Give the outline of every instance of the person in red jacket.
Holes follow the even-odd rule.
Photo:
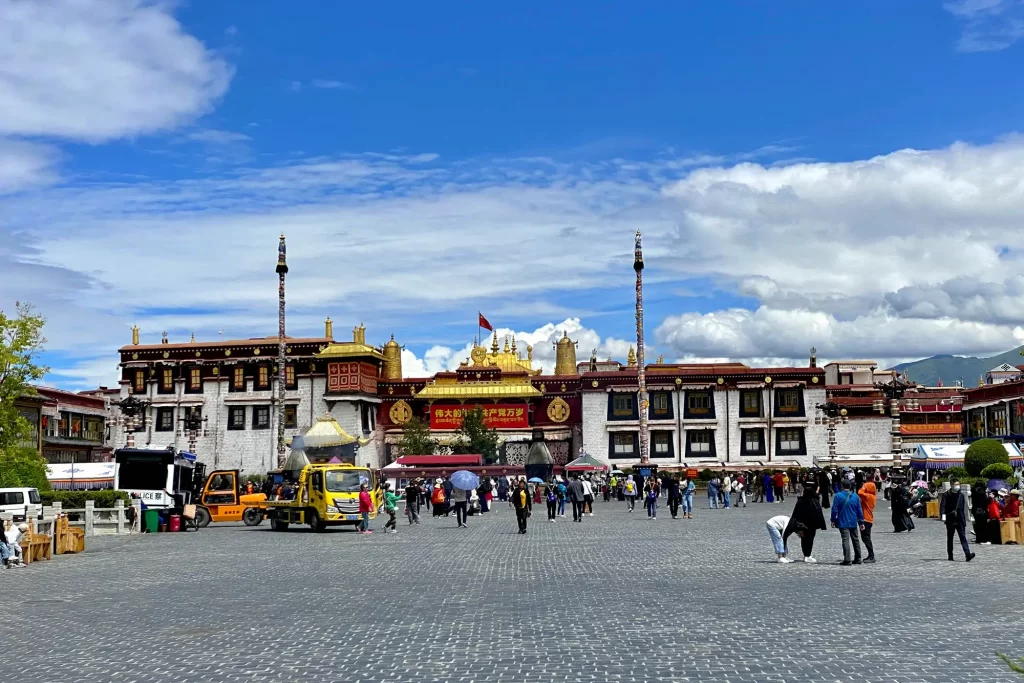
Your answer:
[[[996,491],[989,490],[987,493],[988,498],[987,509],[989,531],[988,529],[989,538],[992,543],[996,544],[1000,543],[1001,536],[1000,529],[1000,521],[1002,514],[1002,507],[996,497]]]
[[[1002,509],[1002,519],[1015,519],[1019,517],[1020,511],[1020,490],[1014,489],[1009,492]]]
[[[360,532],[368,535],[372,533],[369,528],[369,516],[373,509],[372,500],[365,483],[360,484],[359,501],[359,512],[362,518],[360,525]]]

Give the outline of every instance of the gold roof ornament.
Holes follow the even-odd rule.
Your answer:
[[[325,338],[333,339],[333,322],[329,315],[325,321]]]
[[[303,436],[303,442],[306,448],[327,448],[347,445],[358,442],[359,446],[364,446],[372,440],[354,437],[348,434],[335,419],[329,413],[317,418],[316,422]]]
[[[384,362],[382,375],[385,379],[398,380],[402,380],[402,363],[401,359],[402,347],[395,341],[393,333],[389,341],[384,345],[383,350]]]
[[[578,343],[568,338],[567,331],[563,331],[563,337],[553,344],[556,354],[556,360],[554,374],[558,376],[576,375],[577,373],[575,349]]]
[[[636,366],[637,362],[636,354],[633,346],[630,346],[627,356],[627,365],[631,367]]]
[[[190,343],[194,344],[195,342],[195,336],[194,332],[192,333],[191,334]]]
[[[525,372],[531,375],[540,374],[541,370],[532,368],[532,346],[527,346],[527,359],[521,358],[515,346],[515,341],[510,342],[509,337],[505,337],[504,351],[498,351],[497,333],[493,333],[490,353],[484,346],[474,345],[470,353],[470,358],[473,367],[492,367],[497,368],[504,372]]]
[[[527,376],[509,376],[499,381],[482,381],[460,382],[453,378],[440,378],[427,385],[416,394],[415,398],[428,400],[447,399],[465,400],[474,399],[495,399],[530,398],[539,397],[543,395],[539,390],[531,385]]]
[[[131,329],[132,333],[132,345],[138,346],[140,342],[139,337],[139,328],[137,325],[133,325]]]
[[[660,365],[665,363],[664,362],[664,355],[662,354],[658,356],[656,363]]]
[[[499,350],[497,335],[496,331],[493,332],[491,350],[493,354],[497,354]]]

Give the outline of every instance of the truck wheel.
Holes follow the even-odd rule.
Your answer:
[[[276,531],[287,531],[289,524],[278,519],[277,515],[272,515],[270,519],[270,524],[271,530]]]
[[[211,521],[211,516],[209,511],[204,507],[200,507],[196,508],[195,521],[197,528],[204,528],[208,526]]]
[[[325,530],[326,526],[321,520],[316,510],[310,509],[308,512],[307,517],[310,528],[313,532],[322,532]]]
[[[242,519],[246,526],[256,526],[260,524],[263,518],[263,516],[261,512],[255,508],[248,508],[243,512]]]

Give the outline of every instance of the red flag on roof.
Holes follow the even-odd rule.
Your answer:
[[[489,331],[493,331],[493,327],[489,322],[482,314],[478,312],[478,326],[485,329]]]

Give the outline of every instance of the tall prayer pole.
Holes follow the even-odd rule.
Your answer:
[[[643,309],[642,296],[642,271],[644,267],[641,242],[641,234],[638,229],[635,239],[635,253],[634,268],[636,275],[636,322],[637,344],[638,383],[639,393],[639,425],[640,459],[641,463],[645,464],[649,462],[648,408],[648,398],[645,380]]]
[[[277,449],[277,468],[283,468],[285,463],[285,412],[286,352],[285,329],[285,281],[288,268],[286,261],[286,249],[285,236],[281,233],[278,251],[279,252],[276,270],[279,276],[279,316],[278,377],[277,434],[278,438]]]

